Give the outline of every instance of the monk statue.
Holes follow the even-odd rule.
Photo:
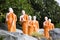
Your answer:
[[[33,32],[33,24],[32,17],[29,15],[28,27],[28,35],[30,35],[31,36]]]
[[[39,24],[37,20],[36,21],[36,16],[33,16],[33,22],[34,32],[38,32],[39,28]]]
[[[48,40],[49,36],[49,24],[48,17],[45,17],[45,21],[43,23],[44,31],[44,35]]]
[[[22,15],[20,17],[20,22],[22,23],[22,27],[23,33],[27,35],[28,33],[28,15],[24,13],[26,12],[23,10],[22,11]]]
[[[8,28],[8,31],[11,32],[16,32],[16,25],[17,17],[14,13],[12,8],[9,8],[9,13],[6,14],[6,20]]]
[[[54,29],[54,25],[55,24],[51,23],[51,19],[49,19],[49,29],[52,30]]]

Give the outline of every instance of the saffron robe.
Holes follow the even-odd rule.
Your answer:
[[[13,13],[8,13],[6,16],[7,24],[9,33],[10,32],[16,32],[16,26],[17,16]]]

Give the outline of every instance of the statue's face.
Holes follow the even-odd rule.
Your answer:
[[[29,16],[29,20],[33,19],[31,18],[33,17]]]
[[[36,20],[36,16],[33,16],[33,19]]]
[[[45,20],[48,20],[48,17],[45,17]]]
[[[9,8],[9,12],[13,13],[13,9],[11,8]]]
[[[49,19],[49,22],[51,22],[51,19]]]
[[[23,9],[22,12],[23,16],[25,13],[25,11]]]

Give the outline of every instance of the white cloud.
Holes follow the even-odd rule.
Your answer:
[[[59,4],[60,7],[60,0],[54,0],[57,1]]]

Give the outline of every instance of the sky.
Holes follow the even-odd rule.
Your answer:
[[[60,7],[60,0],[54,0],[57,1],[59,4]]]

